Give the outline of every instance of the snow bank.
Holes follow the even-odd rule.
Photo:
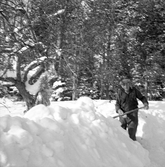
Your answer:
[[[57,102],[48,107],[40,105],[34,107],[26,113],[24,117],[7,115],[0,117],[0,166],[3,167],[111,167],[109,166],[118,167],[150,167],[150,161],[148,157],[148,152],[137,142],[132,141],[128,136],[127,132],[121,128],[118,121],[110,117],[104,117],[100,112],[95,104],[90,98],[83,97],[72,103],[64,103]]]

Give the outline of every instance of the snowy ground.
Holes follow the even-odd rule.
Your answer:
[[[150,110],[139,110],[139,125],[137,135],[137,141],[132,141],[128,136],[127,132],[121,128],[118,119],[114,119],[111,117],[115,115],[114,108],[115,101],[110,102],[103,100],[92,100],[88,98],[81,98],[73,102],[54,102],[48,107],[41,105],[39,105],[33,108],[24,115],[25,105],[23,102],[13,102],[9,100],[4,101],[0,100],[0,167],[165,167],[165,110],[165,102],[153,101],[149,102],[150,106]],[[139,103],[141,107],[143,105]]]

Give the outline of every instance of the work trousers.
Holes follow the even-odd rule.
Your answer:
[[[126,130],[128,130],[129,137],[133,140],[135,141],[136,139],[136,135],[138,124],[138,117],[137,112],[129,115],[125,118],[124,119],[121,115],[119,118],[119,119],[121,123],[121,127]]]

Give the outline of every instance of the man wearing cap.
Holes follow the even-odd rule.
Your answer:
[[[128,114],[123,116],[119,116],[120,121],[121,123],[121,127],[125,129],[128,129],[128,133],[130,138],[135,141],[136,139],[136,133],[138,125],[138,103],[137,99],[139,99],[144,104],[144,108],[147,109],[149,108],[148,102],[145,96],[142,95],[140,91],[133,86],[130,79],[125,78],[125,79],[122,80],[120,84],[121,84],[121,90],[120,88],[117,94],[116,105],[116,112],[120,115],[128,111],[135,110],[134,112]]]

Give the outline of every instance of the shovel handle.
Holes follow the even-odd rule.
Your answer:
[[[134,109],[126,112],[120,115],[113,116],[114,119],[120,116],[124,116],[125,115],[136,111],[140,109],[143,109],[145,107],[140,107],[135,109]]]

